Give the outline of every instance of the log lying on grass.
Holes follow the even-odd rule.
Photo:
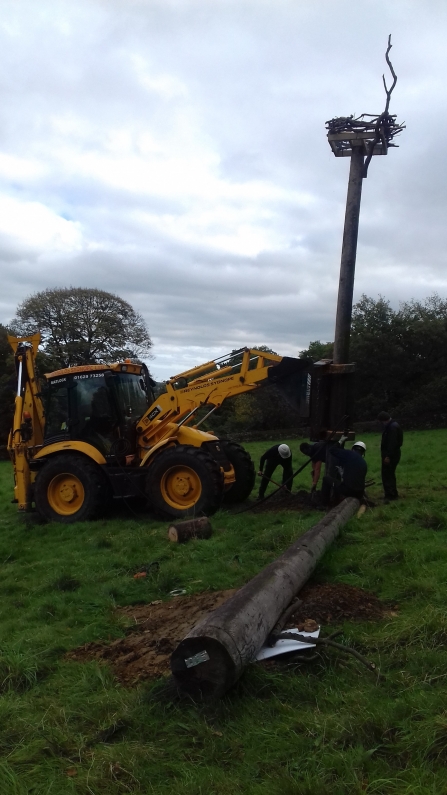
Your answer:
[[[306,582],[326,550],[338,535],[340,528],[358,511],[359,501],[350,497],[325,515],[318,523],[305,533],[278,558],[265,568],[226,602],[198,623],[176,648],[171,657],[171,669],[180,690],[196,698],[219,697],[237,681],[246,665],[254,659],[279,619],[293,598]]]
[[[171,542],[184,543],[194,538],[201,539],[207,539],[211,537],[212,533],[212,528],[208,517],[202,517],[191,520],[188,520],[170,525],[168,532],[168,537]]]

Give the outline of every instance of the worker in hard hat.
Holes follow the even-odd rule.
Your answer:
[[[354,497],[362,501],[364,495],[367,464],[364,458],[366,451],[366,445],[361,441],[356,441],[350,450],[346,450],[342,447],[348,436],[342,436],[337,444],[331,447],[327,457],[331,459],[331,471],[334,466],[338,477],[324,476],[322,484],[321,496],[323,504],[327,505],[338,502],[346,497]]]
[[[258,474],[262,479],[260,486],[258,499],[262,499],[274,472],[277,467],[281,466],[283,470],[282,477],[282,483],[290,492],[291,490],[293,477],[292,458],[291,450],[287,444],[279,444],[271,447],[261,456]]]

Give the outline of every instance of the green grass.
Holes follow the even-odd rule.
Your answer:
[[[350,795],[365,793],[444,795],[447,791],[447,595],[446,430],[407,433],[397,482],[403,499],[351,521],[316,569],[315,579],[347,583],[371,590],[383,600],[399,606],[396,616],[374,624],[344,624],[344,639],[379,664],[387,679],[379,683],[352,658],[342,658],[331,652],[308,666],[274,671],[251,665],[234,689],[217,704],[199,706],[170,700],[162,681],[128,690],[117,684],[106,664],[68,662],[64,652],[88,641],[120,637],[123,629],[115,614],[115,606],[167,598],[172,588],[183,587],[188,593],[241,586],[321,517],[314,512],[232,516],[222,511],[213,518],[214,536],[208,541],[171,546],[166,540],[166,526],[125,510],[113,520],[72,525],[26,525],[18,520],[12,497],[10,464],[0,464],[0,795],[119,795],[126,793],[156,793],[162,795]],[[380,496],[378,436],[365,435],[370,475],[377,477],[370,496]],[[155,561],[146,579],[133,580],[132,573]],[[256,461],[267,444],[247,444]],[[290,441],[296,467],[301,459],[298,441]],[[300,477],[295,487],[311,485],[308,469]]]

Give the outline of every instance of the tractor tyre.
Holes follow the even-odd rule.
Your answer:
[[[51,457],[38,473],[35,481],[34,496],[37,511],[47,520],[68,524],[80,521],[87,521],[97,516],[104,507],[110,494],[110,486],[99,466],[84,456],[68,453]]]
[[[218,464],[211,455],[200,448],[183,445],[167,448],[157,455],[155,459],[150,465],[146,482],[146,491],[150,505],[161,518],[167,519],[206,515],[212,515],[221,506],[223,494],[223,475]]]
[[[237,443],[230,440],[220,440],[220,444],[226,456],[234,468],[236,480],[225,490],[223,501],[226,504],[232,504],[245,501],[249,496],[255,484],[256,474],[254,465],[250,455],[242,446]]]

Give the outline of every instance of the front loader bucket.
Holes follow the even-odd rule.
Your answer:
[[[271,366],[268,370],[268,379],[267,384],[274,385],[293,408],[298,411],[301,417],[308,417],[310,410],[310,386],[311,382],[310,369],[312,365],[312,360],[283,357],[279,363]]]

